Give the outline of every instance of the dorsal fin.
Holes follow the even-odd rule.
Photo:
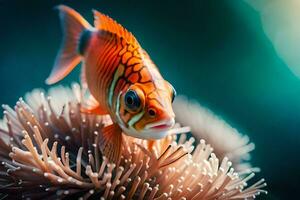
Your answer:
[[[121,25],[111,18],[109,16],[105,15],[98,11],[94,10],[93,9],[94,17],[94,25],[96,29],[107,31],[115,34],[122,38],[127,42],[135,46],[139,46],[139,44],[135,37],[134,37],[132,33],[127,30]]]

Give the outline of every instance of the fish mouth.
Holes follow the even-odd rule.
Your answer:
[[[146,125],[144,129],[140,130],[136,130],[135,128],[131,127],[124,126],[122,123],[118,125],[120,125],[123,131],[123,133],[129,136],[141,139],[152,140],[158,140],[163,138],[169,135],[173,135],[190,132],[190,128],[188,127],[176,127],[175,124],[175,120],[173,117],[172,119],[164,120]]]
[[[190,128],[188,127],[176,127],[175,124],[175,119],[171,119],[167,120],[161,121],[155,123],[147,124],[143,130],[138,131],[135,129],[131,127],[126,127],[121,125],[121,127],[126,135],[128,135],[136,138],[156,140],[161,139],[169,135],[173,135],[190,132]]]
[[[167,120],[162,120],[158,122],[150,123],[152,124],[147,124],[144,129],[144,130],[159,131],[167,130],[172,128],[175,124],[175,120],[176,119],[172,118]]]

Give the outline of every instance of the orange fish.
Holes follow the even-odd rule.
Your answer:
[[[58,82],[71,72],[82,61],[82,69],[81,82],[86,91],[83,111],[88,113],[99,114],[109,114],[113,120],[113,124],[104,128],[100,143],[100,147],[102,151],[110,160],[115,161],[119,160],[122,141],[122,132],[130,136],[149,140],[162,138],[169,134],[179,133],[189,131],[184,128],[180,128],[174,129],[175,117],[172,107],[172,103],[176,93],[172,85],[163,78],[157,68],[148,55],[132,34],[111,18],[97,11],[93,11],[95,20],[94,21],[94,28],[78,13],[74,10],[61,4],[58,8],[64,36],[61,48],[58,54],[52,72],[46,81],[49,85]]]

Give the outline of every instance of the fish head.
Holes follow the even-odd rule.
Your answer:
[[[162,79],[162,82],[154,87],[150,85],[136,83],[130,86],[124,94],[122,94],[121,101],[121,109],[123,109],[123,113],[127,114],[120,116],[123,124],[122,128],[124,132],[128,135],[139,138],[144,139],[160,139],[168,135],[168,131],[175,125],[175,115],[172,108],[172,103],[174,99],[176,94],[175,90],[170,83]]]

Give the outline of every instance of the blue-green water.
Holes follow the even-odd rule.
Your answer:
[[[0,102],[13,105],[15,101],[27,91],[37,87],[47,88],[44,82],[50,72],[61,38],[61,34],[57,14],[52,8],[56,4],[64,3],[76,9],[92,22],[91,8],[97,9],[116,19],[133,33],[148,52],[163,74],[176,88],[178,93],[185,94],[197,100],[225,118],[232,125],[249,136],[256,145],[256,149],[252,154],[253,165],[261,167],[262,172],[258,176],[266,178],[269,192],[268,199],[293,199],[291,195],[296,195],[297,186],[300,175],[299,165],[300,161],[299,151],[300,139],[300,80],[289,69],[277,55],[271,43],[264,33],[261,24],[259,14],[243,1],[222,0],[190,1],[139,1],[134,0],[114,1],[30,1],[5,1],[1,0],[0,5],[1,28],[0,33],[0,85],[1,89]],[[61,83],[66,84],[78,79],[79,67]]]

